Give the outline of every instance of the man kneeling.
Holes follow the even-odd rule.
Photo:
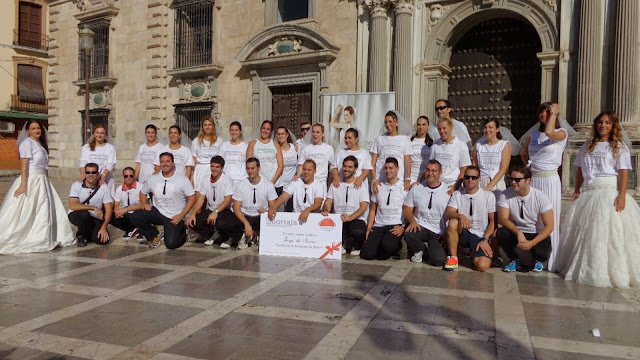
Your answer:
[[[511,187],[502,193],[498,202],[498,216],[499,222],[503,227],[498,230],[497,234],[498,242],[512,261],[502,269],[506,272],[515,272],[518,268],[520,263],[516,248],[530,252],[536,261],[532,271],[540,273],[543,269],[543,263],[549,259],[552,248],[550,235],[554,227],[554,218],[551,201],[541,191],[530,186],[532,174],[530,169],[525,167],[516,167],[511,172]]]

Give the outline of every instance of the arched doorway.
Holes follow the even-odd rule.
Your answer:
[[[457,42],[452,51],[450,61],[451,72],[449,76],[448,98],[452,105],[455,118],[465,123],[474,142],[481,137],[484,120],[496,118],[518,138],[536,121],[536,112],[541,96],[541,72],[540,63],[536,56],[541,50],[540,39],[535,29],[525,22],[510,18],[498,18],[484,21],[473,27]]]

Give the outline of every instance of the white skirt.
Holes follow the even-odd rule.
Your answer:
[[[534,175],[532,178],[531,186],[541,191],[550,199],[554,215],[554,229],[550,236],[552,247],[552,251],[547,264],[547,269],[552,272],[557,272],[557,262],[558,250],[560,246],[560,233],[561,205],[562,198],[561,191],[561,183],[556,171],[555,174],[551,176],[538,176]]]
[[[210,164],[202,164],[198,163],[197,165],[196,163],[195,169],[192,176],[194,187],[194,188],[198,186],[202,183],[203,179],[208,179],[211,175],[211,171]]]
[[[21,195],[16,198],[14,194],[20,184],[20,178],[16,179],[6,195],[0,210],[0,254],[9,254],[39,252],[52,250],[57,246],[68,246],[74,244],[75,240],[72,232],[71,225],[67,217],[67,213],[58,195],[46,175],[44,170],[30,169],[27,188],[27,195]]]
[[[565,275],[565,279],[596,287],[615,287],[619,288],[640,287],[640,235],[640,207],[630,195],[626,195],[625,210],[616,213],[614,202],[618,194],[616,177],[599,177],[584,186],[581,194],[568,210],[563,227],[562,246],[558,260],[558,270]]]
[[[496,200],[496,206],[502,191],[506,190],[506,186],[504,180],[504,176],[494,187],[492,191],[492,192],[495,196]],[[481,180],[479,186],[481,188],[485,188],[491,181],[491,179],[487,178],[481,178]],[[497,210],[497,205],[496,207],[496,212]],[[496,221],[497,223],[497,218]]]

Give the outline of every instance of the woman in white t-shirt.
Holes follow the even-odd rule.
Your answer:
[[[502,135],[500,131],[500,125],[498,120],[492,119],[484,122],[484,138],[475,143],[473,155],[473,165],[480,169],[481,181],[479,186],[488,191],[494,191],[497,199],[501,191],[506,189],[504,178],[509,168],[511,157],[511,144],[507,141],[502,139]]]
[[[291,183],[297,171],[298,151],[298,146],[294,144],[291,134],[285,126],[280,126],[276,131],[276,139],[281,149],[283,160],[283,171],[276,184],[276,191],[278,197],[282,194],[283,188]],[[291,198],[285,203],[284,210],[287,212],[293,212],[293,198]]]
[[[259,138],[251,141],[248,145],[246,155],[248,159],[254,157],[260,160],[260,175],[263,176],[272,182],[275,187],[283,171],[283,162],[282,151],[279,144],[273,141],[272,137],[273,131],[273,122],[269,120],[264,120],[261,125]]]
[[[48,163],[48,150],[46,133],[36,119],[29,119],[25,124],[18,141],[19,154],[21,165],[21,175],[14,182],[6,194],[0,210],[0,254],[9,254],[39,252],[51,250],[57,246],[68,246],[74,244],[74,239],[70,223],[66,215],[66,211],[57,193],[47,177]]]
[[[397,114],[393,111],[388,111],[385,116],[384,125],[387,131],[386,133],[377,137],[374,141],[371,148],[372,166],[372,185],[374,194],[378,193],[379,182],[387,181],[384,171],[384,165],[387,158],[391,157],[396,159],[399,165],[398,176],[400,179],[404,179],[405,190],[408,191],[411,186],[411,157],[412,151],[411,142],[409,136],[399,134],[399,120]]]
[[[353,128],[348,128],[345,133],[344,140],[346,148],[339,150],[336,156],[335,160],[332,164],[332,183],[335,188],[339,188],[343,174],[342,173],[342,167],[344,159],[348,156],[354,156],[358,161],[358,165],[359,165],[354,174],[355,179],[354,186],[357,190],[363,185],[368,188],[367,178],[371,172],[372,166],[371,156],[367,150],[363,149],[359,146],[359,133],[357,129]]]
[[[93,137],[87,144],[83,145],[79,162],[79,181],[82,182],[85,178],[85,172],[84,168],[87,163],[96,163],[99,167],[99,186],[106,184],[112,196],[115,195],[115,188],[114,179],[112,173],[116,163],[116,151],[115,147],[107,142],[107,128],[103,125],[96,125],[93,130]]]
[[[194,186],[201,183],[203,179],[211,176],[210,165],[211,158],[219,154],[220,148],[223,142],[217,133],[214,121],[209,115],[203,118],[201,123],[201,127],[197,136],[192,142],[191,147],[195,169],[191,181]]]
[[[194,164],[193,156],[191,151],[188,147],[181,145],[181,138],[182,134],[181,129],[178,125],[172,125],[169,129],[169,144],[161,147],[154,162],[155,169],[155,173],[160,173],[160,155],[165,152],[169,152],[173,154],[174,158],[174,165],[176,173],[183,174],[189,179],[192,177]]]
[[[441,176],[440,181],[446,184],[450,190],[448,192],[450,196],[455,190],[459,188],[462,183],[464,173],[467,166],[471,165],[468,146],[456,137],[452,135],[453,127],[453,122],[448,118],[443,118],[438,121],[437,126],[441,138],[435,141],[431,149],[430,159],[436,160],[441,164],[443,172]]]
[[[135,171],[135,180],[143,184],[147,181],[147,180],[154,172],[154,162],[158,154],[158,152],[163,145],[157,141],[157,129],[155,125],[150,124],[145,127],[145,135],[147,139],[146,143],[141,144],[134,160],[136,164]]]
[[[599,114],[594,121],[591,138],[581,147],[574,164],[577,168],[574,197],[575,201],[568,211],[564,220],[560,253],[558,257],[558,270],[565,275],[565,279],[592,286],[625,288],[640,287],[640,243],[637,238],[640,233],[640,208],[634,199],[627,193],[629,173],[632,169],[630,150],[623,138],[623,133],[617,114],[611,111],[606,111]]]
[[[546,102],[539,106],[538,115],[540,124],[538,130],[532,132],[521,152],[523,162],[529,166],[533,174],[531,186],[543,192],[552,202],[554,214],[554,230],[551,235],[552,252],[547,265],[548,271],[556,272],[556,260],[560,243],[561,187],[561,183],[558,170],[562,163],[563,154],[568,140],[568,134],[567,130],[559,126],[558,116],[559,110],[559,104]]]
[[[316,123],[312,125],[311,132],[311,143],[303,147],[299,154],[298,161],[298,169],[293,181],[298,181],[302,173],[302,169],[303,165],[306,160],[313,160],[316,164],[316,172],[314,178],[322,183],[326,186],[328,177],[329,169],[332,161],[333,163],[335,154],[333,147],[323,142],[324,136],[324,125]]]
[[[229,127],[230,140],[223,143],[220,150],[220,155],[225,159],[224,173],[232,179],[234,188],[243,180],[247,178],[246,167],[246,160],[247,144],[242,139],[242,125],[237,121],[233,121]]]
[[[433,140],[429,135],[429,119],[425,115],[418,117],[416,124],[416,131],[415,135],[411,137],[412,154],[411,155],[411,180],[413,184],[419,179],[424,172],[431,153],[431,148],[433,144]]]

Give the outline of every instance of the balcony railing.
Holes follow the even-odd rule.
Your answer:
[[[14,32],[13,45],[26,47],[35,49],[48,51],[49,47],[49,37],[44,34],[32,33],[23,31],[21,32],[15,28]]]
[[[42,113],[46,114],[48,111],[48,99],[44,99],[44,103],[34,103],[21,100],[19,95],[11,95],[11,110],[16,111],[32,112],[37,113]]]

